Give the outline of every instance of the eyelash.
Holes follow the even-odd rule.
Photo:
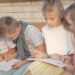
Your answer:
[[[51,20],[55,20],[50,18],[49,18]]]
[[[49,18],[51,20],[55,20],[53,19]],[[46,17],[45,20],[48,20]]]

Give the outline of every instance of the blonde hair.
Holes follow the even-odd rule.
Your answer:
[[[70,15],[70,17],[74,24],[75,24],[75,3],[71,4],[65,11],[65,16],[64,14],[65,18],[69,13]]]
[[[64,13],[65,15],[64,15],[64,20],[63,19],[64,27],[65,27],[65,29],[67,29],[68,31],[72,31],[74,29],[74,32],[75,32],[75,3],[72,4],[65,10],[65,13]],[[67,22],[66,17],[68,17],[69,16],[73,23],[73,25],[71,25]],[[70,27],[73,26],[73,29]],[[74,26],[73,25],[74,25]]]
[[[43,8],[42,9],[43,13],[49,12],[53,12],[58,13],[58,14],[63,16],[64,14],[64,9],[62,4],[60,0],[44,0]]]

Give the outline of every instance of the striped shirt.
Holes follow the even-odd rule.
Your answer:
[[[28,25],[24,33],[25,35],[25,39],[29,50],[31,53],[34,49],[35,50],[36,47],[42,44],[43,44],[44,41],[42,35],[41,31],[39,29],[32,25]]]

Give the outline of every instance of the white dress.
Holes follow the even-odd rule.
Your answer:
[[[42,29],[42,30],[45,41],[47,52],[49,54],[55,54],[66,55],[69,50],[71,55],[72,53],[73,55],[74,49],[72,43],[72,38],[71,40],[72,35],[73,34],[69,32],[64,29],[63,25],[57,27],[51,28],[47,25]]]

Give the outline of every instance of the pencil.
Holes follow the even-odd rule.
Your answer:
[[[7,62],[10,54],[10,47],[8,45],[8,51],[6,56],[6,60]]]
[[[70,51],[68,51],[66,56],[68,56],[70,53]],[[67,60],[66,59],[65,57],[63,63]]]

